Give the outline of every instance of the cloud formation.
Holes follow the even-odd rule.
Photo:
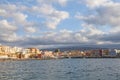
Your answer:
[[[119,36],[120,32],[120,22],[119,24],[120,18],[120,13],[119,9],[120,7],[120,3],[116,1],[110,0],[80,0],[81,1],[83,2],[79,3],[78,4],[79,0],[76,0],[77,1],[71,0],[29,0],[23,1],[23,0],[16,2],[4,0],[3,0],[1,1],[0,2],[0,43],[2,44],[9,45],[13,45],[27,47],[32,46],[36,47],[40,47],[40,48],[45,46],[51,47],[55,46],[76,45],[104,45],[109,45],[107,44],[113,45],[120,44],[120,40]],[[76,24],[80,24],[77,27]],[[75,28],[76,30],[73,29]]]
[[[52,5],[43,3],[43,4],[38,5],[40,6],[33,6],[32,8],[32,12],[36,12],[38,16],[44,18],[45,20],[44,25],[49,28],[51,29],[55,29],[59,23],[63,20],[67,18],[69,18],[69,13],[65,11],[60,11],[55,9],[55,7],[54,9]]]
[[[112,0],[85,0],[84,2],[87,7],[88,7],[89,11],[90,11],[92,12],[86,15],[82,15],[81,13],[77,13],[75,17],[80,20],[85,24],[89,25],[93,25],[96,30],[91,31],[93,32],[97,32],[95,34],[99,33],[97,34],[99,34],[97,38],[100,40],[97,40],[98,45],[99,43],[102,44],[119,44],[120,42],[119,43],[120,39],[119,40],[118,35],[120,32],[119,33],[120,28],[119,26],[120,26],[119,22],[120,20],[120,12],[119,10],[120,4],[119,2],[115,2]],[[100,30],[99,32],[101,26],[103,28],[108,28],[107,31],[101,30],[104,32],[100,33]],[[84,27],[85,26],[81,25],[82,26]],[[86,27],[89,28],[89,27],[90,26]],[[96,38],[94,37],[93,37],[91,38]],[[105,34],[102,34],[103,33]]]

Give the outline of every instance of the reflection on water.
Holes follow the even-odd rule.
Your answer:
[[[8,61],[0,62],[0,80],[119,80],[120,78],[120,59],[62,59],[60,60],[37,60],[19,61]]]

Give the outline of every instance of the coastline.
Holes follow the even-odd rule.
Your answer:
[[[54,59],[55,58],[51,59],[38,59],[34,58],[30,59],[0,59],[0,62],[9,61],[21,61],[34,60],[52,60],[65,59],[104,59],[102,58],[106,59],[104,58],[109,59],[110,58],[111,60],[111,58],[115,59],[119,59],[120,57],[74,57],[68,58],[70,57],[64,57],[66,58],[62,58]]]

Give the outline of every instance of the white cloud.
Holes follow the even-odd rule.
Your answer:
[[[46,34],[48,35],[43,34],[43,36],[34,36],[30,35],[30,37],[27,37],[27,36],[30,32],[31,34],[37,32],[37,31],[40,27],[36,25],[38,24],[40,24],[33,21],[29,21],[28,18],[31,17],[36,17],[40,19],[42,18],[45,20],[42,26],[47,27],[51,29],[55,29],[61,21],[69,17],[69,13],[65,11],[61,11],[54,8],[52,5],[54,3],[60,4],[62,6],[66,5],[67,0],[57,0],[50,1],[40,0],[38,1],[43,1],[39,4],[30,6],[29,7],[25,5],[20,5],[16,3],[17,4],[4,4],[0,5],[0,16],[2,20],[0,22],[1,27],[0,28],[0,41],[4,43],[14,42],[21,41],[22,41],[23,38],[23,42],[17,43],[19,45],[23,44],[21,45],[27,44],[27,40],[29,43],[29,38],[33,39],[34,40],[40,39],[43,40],[44,44],[46,42],[53,43],[54,42],[58,43],[59,41],[62,42],[62,40],[57,41],[56,42],[54,37],[58,35],[60,35],[56,33]],[[61,40],[62,38],[66,39],[67,35],[69,35],[69,39],[71,35],[67,34],[66,35],[62,36],[61,35]],[[32,43],[34,46],[33,42],[30,42],[32,46]],[[44,39],[46,39],[45,42],[44,42]],[[22,33],[20,31],[24,32]],[[20,32],[21,33],[17,33],[19,32]],[[41,40],[41,42],[40,45],[42,42]],[[40,17],[37,17],[38,16]],[[4,32],[6,33],[3,33]],[[21,35],[18,35],[19,34]],[[35,37],[37,38],[34,38]]]
[[[6,41],[7,42],[13,42],[21,40],[20,37],[19,38],[17,34],[13,32],[14,33],[8,34],[3,34],[2,36],[2,40]]]
[[[93,9],[91,11],[93,14],[84,15],[80,14],[77,13],[76,18],[77,18],[88,24],[91,24],[97,26],[95,27],[100,26],[106,26],[107,25],[112,27],[112,28],[120,26],[120,22],[119,24],[120,18],[120,10],[119,12],[120,3],[115,2],[111,0],[86,0],[86,5],[89,5],[89,8],[93,7]]]
[[[89,36],[99,36],[104,34],[106,33],[102,31],[93,26],[94,25],[88,24],[82,24],[82,26],[83,26],[85,30],[84,31],[88,33]]]
[[[13,42],[19,39],[18,38],[18,37],[16,33],[17,29],[18,28],[11,23],[6,20],[1,20],[0,23],[1,27],[0,25],[0,41],[2,42],[6,41],[4,42]]]
[[[119,12],[120,3],[118,2],[116,2],[112,0],[86,0],[84,1],[89,11],[89,14],[87,14],[77,13],[75,17],[80,20],[80,21],[85,24],[82,24],[82,25],[85,30],[83,28],[82,32],[82,33],[86,34],[83,36],[86,36],[88,38],[89,42],[93,43],[91,42],[93,39],[94,43],[101,45],[102,43],[103,45],[108,44],[119,44],[120,38],[118,37],[120,33],[120,27],[119,29],[120,23],[119,24],[120,18],[120,10]],[[108,29],[108,31],[103,30],[105,29]],[[101,27],[103,28],[100,28]]]
[[[59,4],[63,6],[65,6],[67,4],[67,0],[58,0]]]
[[[87,10],[89,10],[89,12],[84,14],[84,13],[77,14],[76,17],[77,18],[81,21],[80,24],[83,23],[85,23],[81,25],[83,29],[77,31],[63,30],[49,30],[52,29],[56,29],[57,27],[61,22],[62,21],[70,17],[71,17],[69,13],[69,12],[63,10],[64,6],[66,5],[68,0],[36,0],[40,3],[34,3],[29,5],[29,2],[21,3],[17,5],[17,2],[13,3],[5,4],[1,4],[0,7],[0,26],[1,24],[0,31],[0,42],[8,43],[10,42],[14,42],[17,44],[15,45],[28,46],[36,46],[40,47],[40,45],[54,46],[55,44],[60,45],[65,45],[73,44],[71,45],[80,44],[89,44],[87,45],[94,44],[105,44],[120,43],[119,41],[120,41],[119,35],[120,33],[120,27],[119,29],[120,23],[119,24],[120,19],[120,13],[119,9],[120,7],[120,3],[116,2],[115,2],[112,0],[84,0],[85,4],[87,7],[86,11]],[[109,26],[111,31],[107,32],[106,32],[99,27],[105,27]],[[42,31],[46,30],[46,33],[42,33]],[[59,5],[60,8],[54,6]],[[72,1],[73,1],[73,5],[74,4],[74,0],[69,0]],[[35,0],[30,1],[31,2]],[[44,28],[44,29],[41,28],[45,27]],[[19,44],[18,42],[19,40]]]
[[[37,0],[37,2],[39,2],[41,4],[48,4],[57,3],[61,5],[61,6],[65,6],[66,5],[68,0]]]
[[[106,5],[112,3],[111,0],[85,0],[86,5],[90,8],[97,8],[101,6]]]
[[[13,25],[6,20],[0,20],[0,32],[3,32],[8,30],[10,31],[14,31],[18,28],[17,27]]]
[[[2,9],[0,9],[0,16],[4,16],[6,14],[6,10]]]
[[[81,42],[81,43],[84,42],[88,42],[88,38],[85,36],[84,36],[80,33],[75,33],[75,37],[76,41]]]
[[[32,9],[33,12],[38,13],[36,14],[41,16],[39,17],[45,18],[45,23],[44,21],[45,25],[46,26],[51,29],[55,29],[60,22],[65,19],[69,17],[69,13],[65,11],[61,11],[57,10],[50,5],[48,4],[44,4],[40,6],[33,6]]]
[[[54,9],[51,5],[45,4],[40,5],[42,6],[34,6],[32,7],[32,11],[36,13],[40,13],[46,15],[51,14],[54,10]]]
[[[8,4],[2,4],[4,5],[0,5],[0,16],[3,18],[8,20],[9,19],[10,19],[9,22],[13,22],[13,23],[17,25],[15,26],[24,25],[27,23],[26,17],[27,18],[28,17],[27,14],[25,14],[22,12],[23,10],[22,6],[17,6],[14,4],[10,4],[6,5]],[[24,6],[23,5],[23,7],[24,7]],[[20,10],[20,8],[21,8],[21,9]]]
[[[13,4],[8,4],[4,5],[6,4],[2,4],[1,3],[0,8],[7,10],[5,11],[9,11],[12,12],[17,11],[17,6]]]
[[[19,24],[25,24],[27,22],[26,19],[28,16],[22,13],[18,12],[14,13],[10,16],[14,18],[15,22],[17,22]]]
[[[95,43],[99,45],[110,44],[108,45],[112,44],[116,44],[115,43],[108,41],[98,41]]]
[[[36,32],[36,28],[32,27],[25,27],[25,29],[28,33],[32,33]]]
[[[57,0],[59,1],[53,0],[48,1],[42,0],[37,0],[41,3],[36,5],[37,6],[33,5],[30,7],[24,5],[10,4],[4,4],[0,5],[0,13],[1,17],[7,19],[11,19],[11,23],[12,21],[15,25],[16,23],[16,26],[21,26],[26,27],[35,26],[37,25],[33,25],[35,24],[33,20],[33,24],[31,25],[30,26],[30,22],[26,19],[30,17],[29,15],[28,17],[28,13],[33,15],[30,15],[33,17],[38,17],[39,15],[39,18],[43,18],[44,20],[40,23],[38,24],[43,24],[45,28],[46,27],[47,27],[51,29],[55,29],[61,21],[69,17],[69,13],[65,11],[61,11],[56,9],[52,6],[52,3],[58,3],[62,5],[65,5],[67,2],[67,0]],[[27,12],[26,14],[24,13]],[[28,25],[29,23],[29,26]]]

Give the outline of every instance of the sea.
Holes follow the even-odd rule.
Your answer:
[[[7,61],[0,61],[0,80],[120,80],[120,59],[118,58],[98,58],[100,59],[94,58],[78,58],[76,59],[64,59],[46,60],[32,60],[14,61],[9,60]]]

